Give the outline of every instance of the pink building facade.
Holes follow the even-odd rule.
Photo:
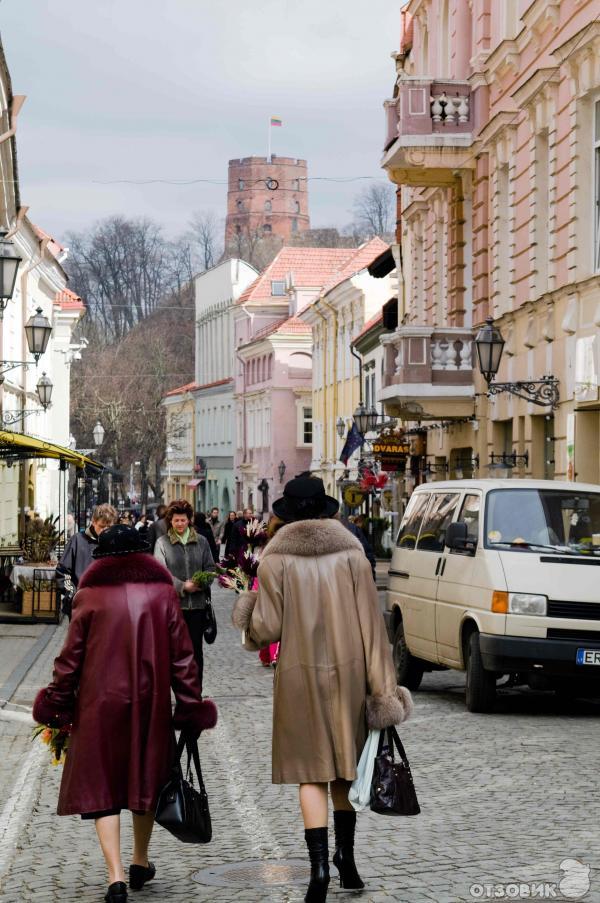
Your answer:
[[[259,514],[269,512],[272,501],[281,495],[286,480],[311,467],[313,424],[312,397],[312,331],[310,326],[298,318],[298,314],[319,295],[323,288],[355,253],[355,249],[297,248],[284,247],[273,261],[239,299],[234,313],[235,369],[235,406],[237,446],[235,454],[236,505],[253,507]]]
[[[408,420],[430,421],[427,439],[452,476],[468,458],[485,476],[492,454],[519,455],[514,475],[600,481],[600,420],[598,328],[600,321],[600,29],[597,2],[590,0],[411,0],[404,7],[393,97],[385,102],[386,134],[382,164],[392,181],[402,187],[401,236],[405,264],[399,329],[383,338],[386,360],[382,398],[388,410]],[[535,405],[506,392],[488,400],[484,382],[474,366],[473,332],[490,315],[507,340],[497,381],[536,380],[547,374],[557,377],[560,397],[557,407]],[[446,424],[436,433],[435,422]]]

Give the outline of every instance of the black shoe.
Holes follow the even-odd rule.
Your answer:
[[[339,810],[334,812],[334,823],[336,850],[333,857],[333,863],[339,872],[341,888],[357,890],[364,888],[364,884],[357,871],[354,859],[354,840],[356,820],[356,811]]]
[[[123,882],[115,882],[109,885],[105,898],[106,903],[126,903],[128,898],[127,891],[127,885]]]
[[[129,868],[129,885],[132,890],[140,890],[143,888],[144,884],[152,880],[155,876],[156,870],[154,864],[149,862],[147,867],[132,864]]]
[[[328,887],[330,878],[329,873],[328,850],[328,828],[305,829],[305,838],[308,849],[311,866],[311,877],[305,898],[305,903],[322,903],[326,900]]]

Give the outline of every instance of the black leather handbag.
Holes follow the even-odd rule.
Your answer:
[[[403,816],[412,816],[420,813],[420,807],[417,798],[409,762],[402,744],[395,728],[391,727],[381,731],[373,775],[370,807],[372,811],[382,815]],[[397,762],[394,757],[394,743],[399,751],[401,761]]]
[[[209,599],[204,610],[204,620],[203,637],[206,643],[210,644],[214,643],[217,636],[217,621],[212,603],[209,596]]]
[[[155,821],[184,843],[206,844],[212,840],[212,827],[207,796],[201,770],[197,741],[185,736],[182,730],[176,749],[176,756],[171,777],[159,795],[155,817]],[[185,747],[187,751],[187,769],[184,777],[181,759]],[[192,761],[196,774],[198,789],[194,785],[194,778],[192,770]]]

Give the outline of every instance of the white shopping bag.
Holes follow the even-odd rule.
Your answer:
[[[348,796],[349,801],[356,811],[362,811],[370,805],[371,797],[371,785],[381,730],[370,730],[357,767],[357,776],[351,786]]]

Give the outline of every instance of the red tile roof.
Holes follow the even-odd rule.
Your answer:
[[[271,281],[284,281],[289,273],[293,274],[295,287],[321,288],[329,282],[337,272],[347,264],[356,253],[356,249],[342,249],[302,247],[284,247],[264,271],[245,291],[238,300],[237,304],[280,300],[286,302],[282,296],[273,296],[271,290]]]
[[[260,330],[246,343],[245,348],[261,341],[270,335],[279,334],[287,335],[294,334],[311,334],[313,328],[296,317],[292,316],[279,320]]]
[[[331,279],[323,288],[323,294],[326,294],[338,285],[366,268],[384,252],[388,249],[389,245],[376,236],[357,249],[352,250],[353,255],[346,263]]]
[[[69,289],[65,288],[65,289],[57,293],[54,300],[54,304],[62,310],[85,310],[85,304],[81,298]]]
[[[364,336],[367,333],[378,324],[382,323],[383,319],[383,311],[381,311],[365,323],[363,328],[361,331],[352,341],[354,343]]]
[[[215,387],[229,383],[233,383],[233,377],[227,378],[200,385],[196,384],[193,384],[193,391],[203,390]]]
[[[32,227],[35,233],[40,240],[49,239],[47,247],[54,257],[57,258],[64,252],[65,248],[55,239],[51,235],[47,233],[34,223],[31,223]]]
[[[187,384],[173,389],[167,392],[162,396],[166,398],[174,395],[187,393],[199,388],[195,381]]]

